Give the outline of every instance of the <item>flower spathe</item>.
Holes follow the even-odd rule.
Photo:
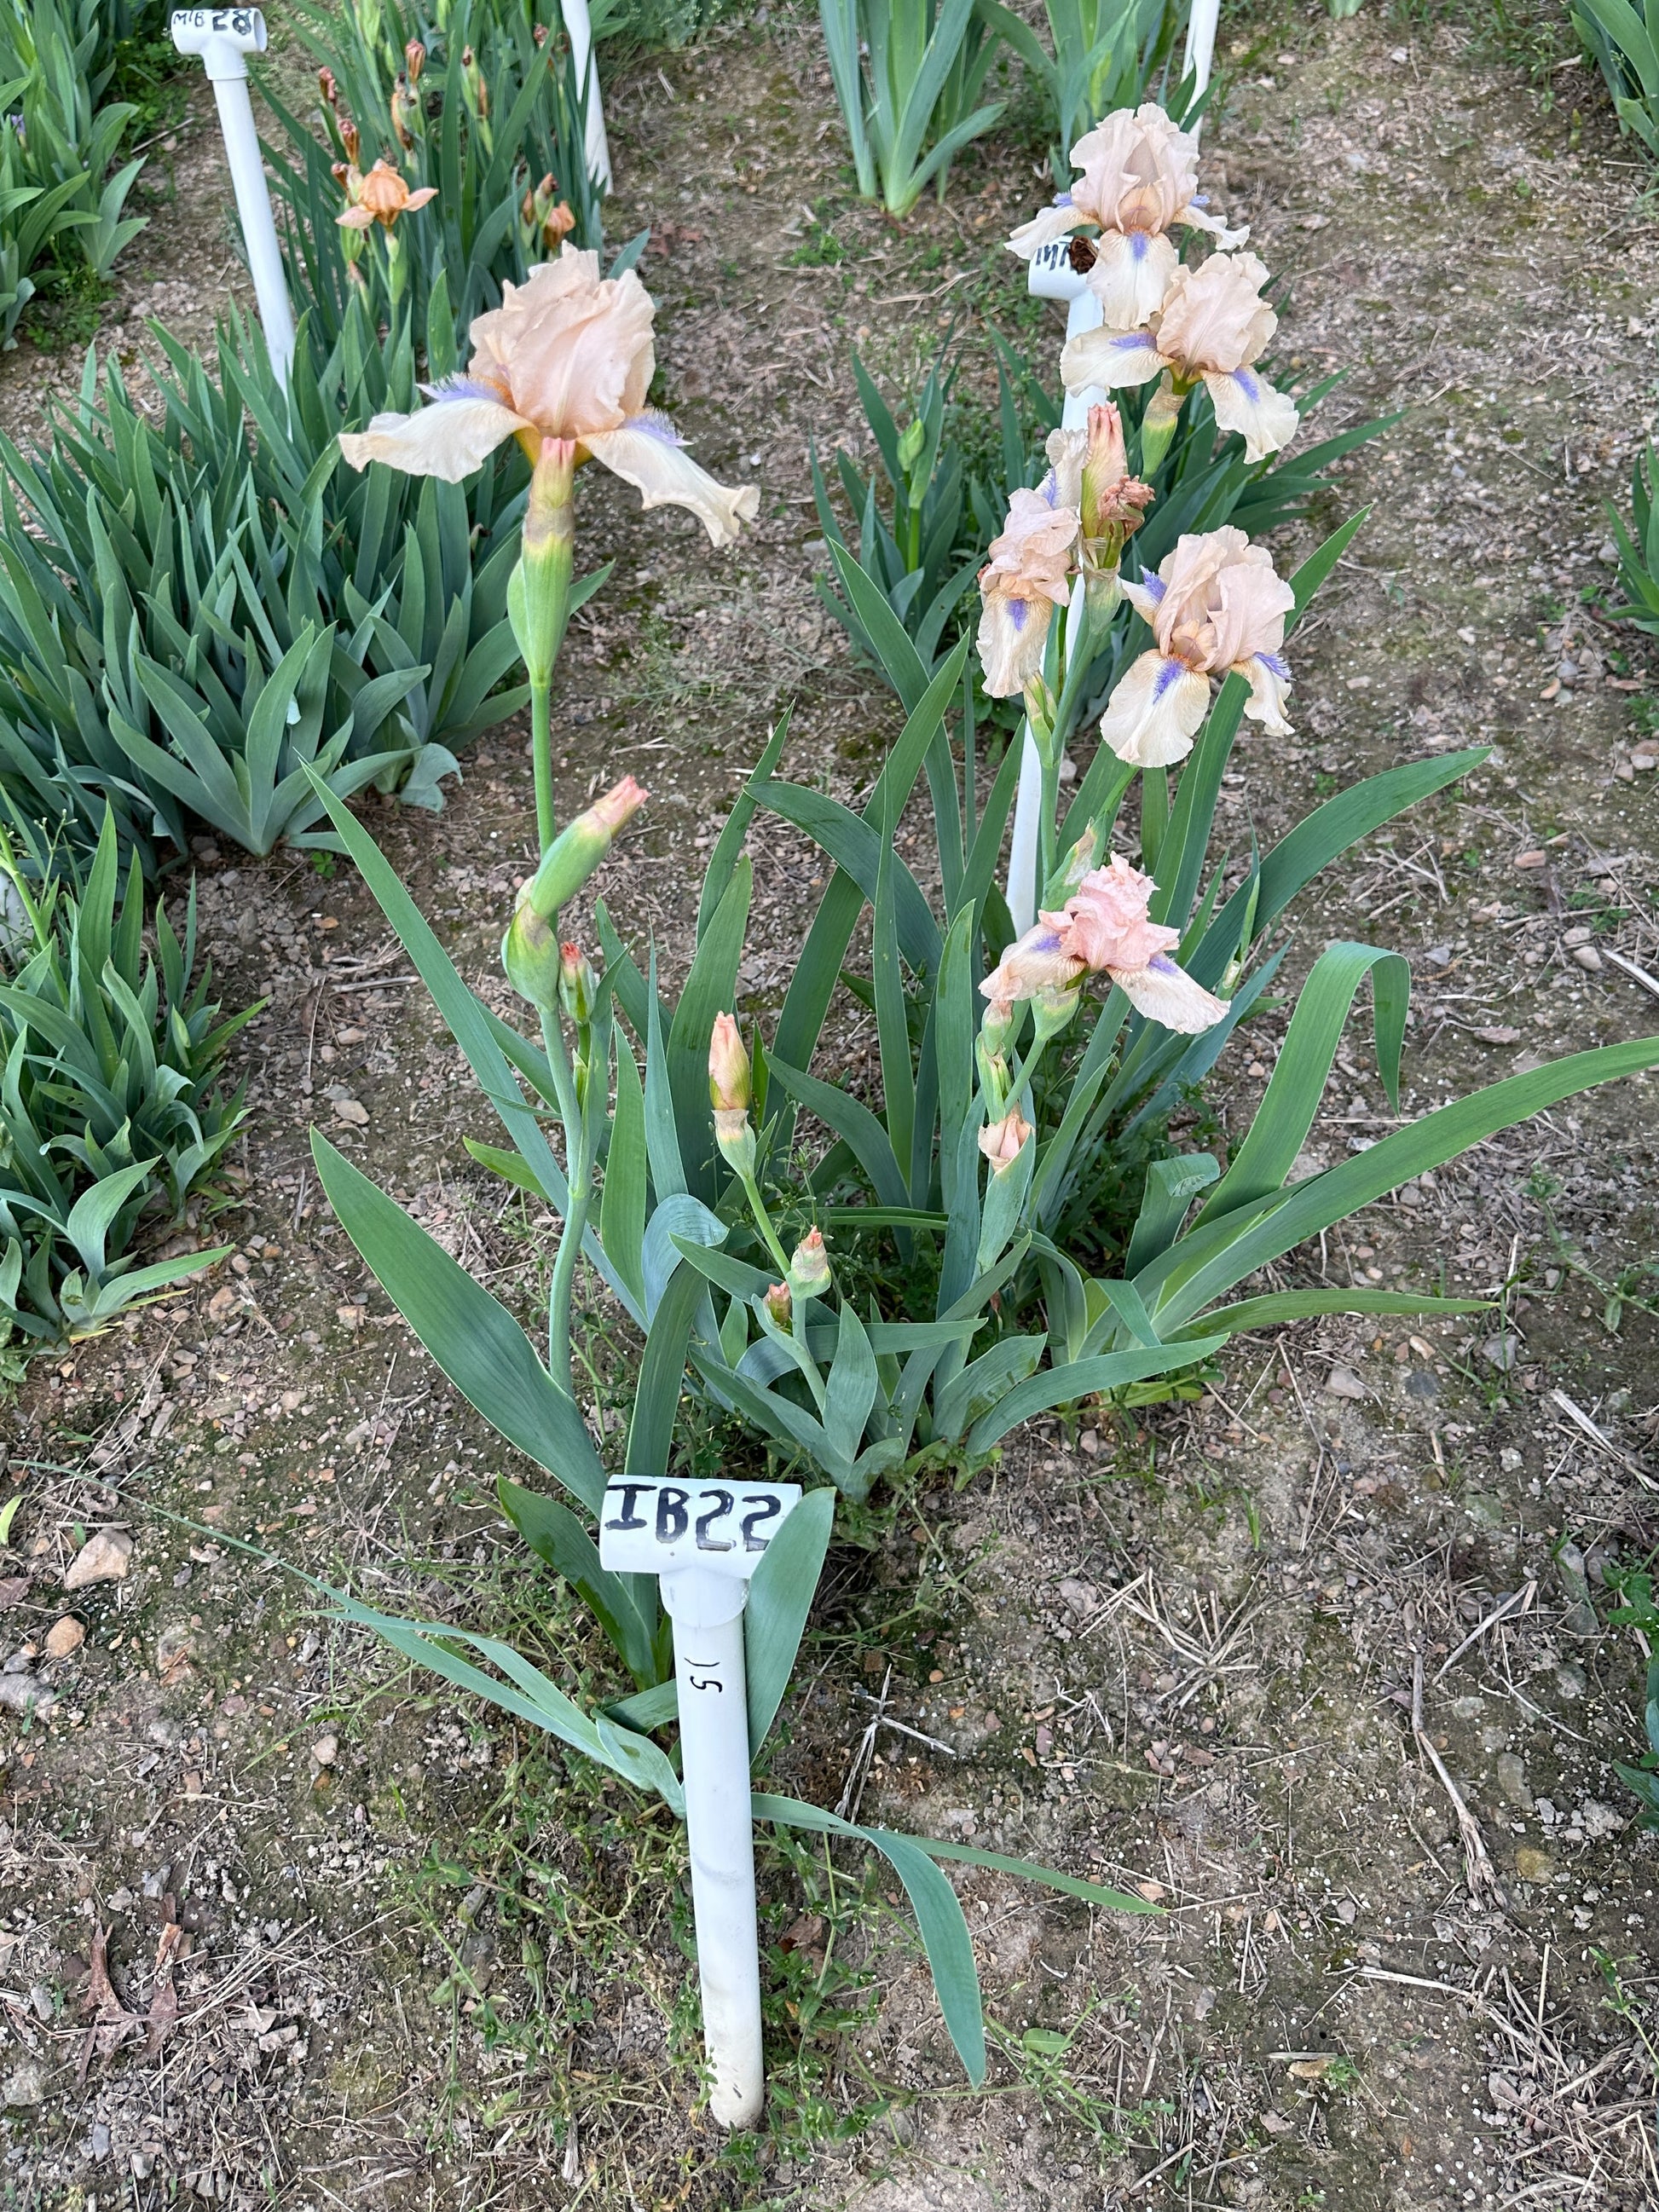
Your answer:
[[[1122,332],[1106,329],[1081,332],[1067,340],[1061,356],[1061,376],[1068,392],[1097,386],[1109,389],[1143,385],[1167,373],[1183,392],[1202,381],[1211,398],[1218,427],[1244,438],[1247,460],[1254,463],[1282,448],[1295,434],[1300,418],[1295,404],[1260,376],[1254,366],[1277,328],[1277,315],[1261,295],[1269,271],[1255,254],[1217,252],[1197,267],[1175,268],[1157,307],[1143,319],[1143,326]]]
[[[1156,645],[1133,662],[1112,691],[1100,727],[1102,739],[1121,760],[1142,767],[1168,766],[1185,757],[1209,707],[1211,678],[1237,672],[1250,686],[1244,711],[1274,737],[1291,734],[1283,704],[1291,677],[1281,653],[1286,617],[1295,603],[1291,587],[1277,575],[1266,549],[1251,545],[1244,532],[1230,526],[1214,532],[1182,537],[1156,574],[1122,588],[1152,628]]]
[[[1056,431],[1048,441],[1051,466],[1041,487],[1014,490],[1004,530],[989,545],[988,562],[978,578],[983,607],[976,642],[988,696],[1015,696],[1042,673],[1047,635],[1054,608],[1068,604],[1073,552],[1079,531],[1079,505],[1086,446],[1085,433]]]
[[[1225,1017],[1227,1006],[1194,981],[1169,957],[1179,940],[1179,932],[1147,918],[1154,880],[1116,856],[1106,866],[1089,872],[1060,913],[1042,913],[1036,926],[1005,953],[998,968],[979,987],[992,1006],[1070,988],[1088,974],[1103,974],[1142,1015],[1176,1032],[1196,1035]]]
[[[691,460],[668,418],[645,405],[654,369],[653,303],[635,270],[601,280],[597,254],[566,245],[557,259],[535,267],[524,286],[504,285],[502,307],[479,316],[470,327],[473,355],[466,374],[428,389],[428,404],[412,415],[378,415],[363,434],[341,434],[341,453],[354,469],[378,460],[410,473],[459,483],[472,473],[507,436],[519,436],[534,465],[548,440],[574,444],[577,459],[593,458],[640,490],[645,507],[673,503],[696,514],[717,546],[732,544],[758,510],[757,488],[725,489]]]
[[[1223,248],[1243,243],[1249,231],[1231,232],[1205,210],[1197,191],[1198,142],[1152,102],[1134,110],[1115,110],[1072,149],[1072,166],[1082,173],[1054,204],[1013,232],[1009,249],[1027,261],[1042,246],[1086,225],[1096,226],[1095,259],[1086,281],[1101,306],[1106,328],[1123,331],[1143,323],[1160,302],[1180,260],[1170,232],[1178,228],[1206,231]]]

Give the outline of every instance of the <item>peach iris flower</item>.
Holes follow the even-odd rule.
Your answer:
[[[436,187],[423,187],[412,192],[402,173],[384,159],[379,159],[365,177],[352,167],[346,172],[345,188],[352,204],[336,219],[339,228],[367,231],[377,221],[390,232],[401,215],[418,209],[436,197]]]
[[[1054,204],[1012,234],[1008,248],[1028,261],[1041,247],[1089,223],[1099,229],[1087,283],[1102,307],[1106,328],[1121,331],[1140,325],[1158,306],[1180,260],[1170,233],[1176,228],[1206,231],[1224,248],[1244,242],[1248,230],[1229,231],[1206,210],[1196,189],[1198,143],[1155,104],[1116,111],[1082,137],[1072,151],[1072,165],[1083,173]]]
[[[1103,330],[1079,333],[1067,341],[1061,357],[1061,376],[1068,392],[1098,386],[1109,389],[1143,385],[1168,372],[1187,389],[1201,380],[1210,394],[1218,427],[1244,437],[1247,461],[1255,462],[1283,447],[1294,436],[1300,416],[1293,402],[1267,382],[1253,367],[1277,329],[1277,315],[1260,295],[1269,271],[1254,254],[1215,253],[1197,268],[1178,266],[1144,327],[1122,333]]]
[[[1176,1032],[1197,1035],[1224,1018],[1228,1007],[1189,977],[1169,956],[1181,938],[1178,930],[1150,922],[1147,913],[1155,883],[1118,856],[1086,875],[1061,913],[1041,913],[1036,925],[1006,952],[997,969],[979,986],[983,995],[995,1005],[1028,998],[1044,989],[1066,989],[1091,973],[1105,975],[1140,1014]]]
[[[408,472],[458,483],[474,471],[507,436],[518,435],[534,464],[546,440],[574,443],[577,461],[591,456],[638,489],[647,509],[667,502],[696,514],[717,546],[732,544],[758,510],[757,488],[725,489],[691,460],[668,417],[645,405],[654,368],[653,304],[635,271],[601,280],[597,254],[566,245],[557,260],[537,266],[523,286],[504,285],[502,306],[479,316],[470,327],[474,355],[465,374],[428,390],[429,404],[412,415],[378,415],[364,434],[342,434],[341,453],[354,469],[378,460]]]
[[[1211,677],[1236,672],[1246,679],[1251,693],[1243,710],[1275,737],[1291,734],[1283,702],[1291,678],[1282,655],[1286,617],[1295,604],[1291,587],[1276,574],[1270,556],[1233,526],[1181,538],[1156,574],[1124,586],[1124,593],[1152,626],[1155,647],[1138,658],[1114,688],[1100,726],[1103,739],[1120,758],[1142,767],[1167,766],[1186,756],[1209,708]]]
[[[978,576],[983,606],[976,643],[988,696],[1015,696],[1042,673],[1048,631],[1054,609],[1069,602],[1073,555],[1081,526],[1079,507],[1086,441],[1085,433],[1056,431],[1047,445],[1052,465],[1040,487],[1014,490],[1004,530],[989,545],[988,562]]]

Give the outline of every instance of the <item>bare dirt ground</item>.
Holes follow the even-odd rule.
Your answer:
[[[230,1547],[237,1537],[399,1607],[508,1626],[592,1681],[599,1656],[508,1546],[490,1491],[510,1457],[436,1379],[319,1204],[303,1139],[316,1119],[526,1313],[542,1274],[543,1227],[481,1182],[459,1141],[486,1121],[378,916],[348,872],[202,851],[205,931],[229,993],[270,997],[246,1055],[253,1103],[233,1261],[185,1296],[31,1382],[9,1417],[15,1516],[3,1652],[58,1692],[46,1724],[3,1723],[0,2174],[21,2206],[375,2206],[843,2204],[866,2212],[1105,2205],[1621,2208],[1656,2199],[1655,1850],[1610,1763],[1639,1747],[1639,1652],[1605,1626],[1604,1566],[1655,1541],[1656,1327],[1638,1294],[1608,1327],[1608,1288],[1656,1259],[1654,1088],[1636,1083],[1559,1110],[1334,1234],[1313,1271],[1492,1294],[1477,1326],[1318,1325],[1234,1346],[1204,1402],[1071,1436],[1039,1425],[970,1484],[907,1495],[880,1548],[835,1551],[780,1775],[832,1802],[871,1724],[890,1716],[955,1753],[878,1725],[863,1810],[1139,1887],[1162,1916],[1118,1920],[980,1873],[963,1880],[994,2031],[989,2089],[961,2087],[916,1954],[859,1863],[766,1857],[775,2095],[767,2133],[730,2147],[695,2112],[696,2037],[678,1841],[667,1824],[320,1619],[304,1585]],[[1659,237],[1636,169],[1583,79],[1551,109],[1462,27],[1301,10],[1231,23],[1229,100],[1207,136],[1214,190],[1288,283],[1280,349],[1300,374],[1350,366],[1329,424],[1403,406],[1406,421],[1348,467],[1321,526],[1370,501],[1372,519],[1295,641],[1297,740],[1245,739],[1227,787],[1234,843],[1276,834],[1322,793],[1410,753],[1478,739],[1492,755],[1456,793],[1417,812],[1294,910],[1293,972],[1334,934],[1372,938],[1413,959],[1408,1111],[1540,1057],[1659,1027],[1659,945],[1649,663],[1587,603],[1634,449],[1653,425]],[[992,140],[901,233],[850,202],[812,23],[775,10],[619,75],[610,99],[621,238],[650,220],[669,401],[708,464],[766,489],[754,538],[720,564],[691,532],[584,483],[584,545],[620,568],[580,625],[564,677],[562,807],[629,768],[654,799],[599,888],[630,933],[683,957],[696,901],[688,868],[783,702],[795,702],[795,774],[864,781],[895,719],[816,604],[806,447],[852,431],[849,344],[902,382],[957,313],[1055,346],[997,242],[1040,196],[1038,134]],[[371,817],[468,975],[482,981],[531,838],[522,731],[481,743],[443,816]],[[802,921],[801,852],[757,835],[758,922],[744,981],[754,1012],[777,1003]],[[1310,1148],[1328,1160],[1389,1125],[1358,1031]],[[1282,1011],[1240,1036],[1213,1111],[1241,1127],[1282,1036]],[[204,327],[215,303],[186,238],[162,223],[134,251]],[[131,1533],[131,1571],[64,1601],[61,1574],[96,1528]],[[46,372],[22,354],[0,404],[21,422]],[[43,1663],[41,1640],[66,1609],[88,1630],[73,1658]]]

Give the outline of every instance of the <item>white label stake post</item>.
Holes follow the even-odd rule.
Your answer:
[[[1021,936],[1034,925],[1042,886],[1037,880],[1042,793],[1040,757],[1028,722],[1023,728],[1020,778],[1017,793],[1007,883],[1007,902],[1016,933]],[[1072,266],[1070,239],[1060,239],[1038,248],[1028,265],[1028,290],[1032,296],[1067,301],[1066,339],[1101,325],[1103,313],[1085,276]],[[1101,387],[1090,387],[1065,398],[1060,426],[1068,429],[1085,425],[1090,407],[1103,402],[1107,395]],[[1061,681],[1075,635],[1080,635],[1083,622],[1084,581],[1080,574],[1073,584],[1062,646]]]
[[[712,2112],[722,2127],[751,2126],[761,2114],[764,2091],[744,1627],[748,1584],[779,1527],[802,1496],[799,1485],[688,1482],[618,1476],[606,1488],[600,1517],[600,1563],[611,1572],[656,1573],[672,1626],[692,1893]]]
[[[169,23],[173,42],[179,53],[202,58],[214,91],[265,343],[278,380],[286,386],[295,350],[295,333],[270,196],[249,95],[246,56],[265,52],[268,34],[262,10],[255,7],[175,9]]]

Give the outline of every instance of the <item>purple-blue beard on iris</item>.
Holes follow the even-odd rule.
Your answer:
[[[666,445],[677,447],[684,446],[685,441],[670,418],[659,410],[648,409],[628,419],[622,427],[626,429],[643,433]]]
[[[1177,659],[1167,658],[1161,660],[1153,693],[1154,701],[1160,700],[1165,692],[1187,672],[1183,663]]]
[[[1241,368],[1231,373],[1232,380],[1237,384],[1245,398],[1253,404],[1260,397],[1260,384],[1249,369]]]
[[[1288,664],[1282,655],[1273,653],[1258,652],[1254,657],[1259,661],[1275,677],[1283,681],[1290,681],[1291,672]]]
[[[1167,588],[1165,580],[1154,573],[1145,573],[1141,579],[1141,586],[1146,593],[1155,603],[1160,602]]]
[[[1164,975],[1176,974],[1180,972],[1176,963],[1167,954],[1160,952],[1153,954],[1146,964],[1150,969]]]
[[[1138,260],[1145,258],[1149,242],[1147,235],[1145,232],[1136,230],[1127,233],[1132,258]]]
[[[1011,598],[1009,603],[1009,618],[1017,634],[1023,631],[1029,612],[1027,602],[1017,598]]]
[[[423,385],[419,388],[428,398],[436,404],[450,401],[486,399],[505,405],[508,404],[499,389],[484,380],[459,373],[436,384]]]

